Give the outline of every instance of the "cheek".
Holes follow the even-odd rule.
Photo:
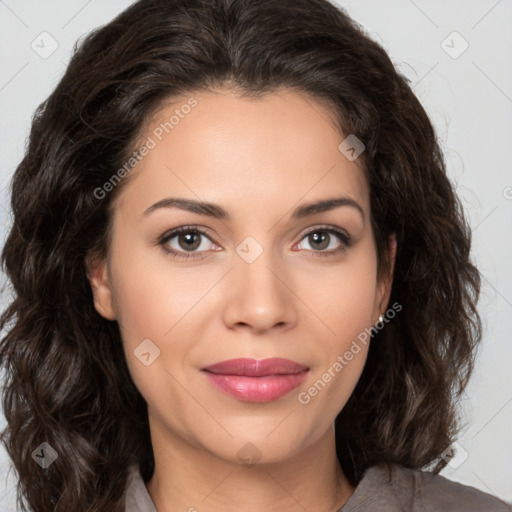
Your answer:
[[[328,289],[323,294],[317,293],[311,299],[317,306],[318,315],[330,332],[320,338],[317,347],[317,366],[298,402],[316,411],[319,417],[332,418],[342,409],[350,396],[364,368],[370,341],[371,328],[375,320],[376,284],[376,259],[373,252],[368,249],[356,252],[342,265],[332,268],[328,275]],[[312,276],[309,283],[304,283],[311,285],[313,281]]]
[[[176,392],[180,390],[173,377],[183,382],[180,368],[188,364],[188,350],[191,337],[186,314],[193,299],[188,297],[194,293],[180,281],[164,278],[158,268],[143,263],[143,259],[130,261],[129,257],[117,259],[115,282],[116,308],[128,370],[137,388],[148,404],[161,404],[156,408],[162,411],[166,409],[169,401],[177,401]],[[188,404],[181,403],[182,410]]]
[[[206,285],[197,278],[197,269],[191,268],[189,272],[174,270],[172,263],[158,247],[147,247],[141,240],[129,245],[127,240],[120,239],[112,255],[112,277],[118,321],[125,329],[125,336],[132,341],[150,338],[161,339],[191,308],[203,292]],[[137,241],[137,234],[132,237]]]
[[[180,382],[185,368],[195,365],[192,360],[197,361],[197,354],[193,349],[203,325],[204,308],[210,296],[206,297],[207,292],[218,281],[224,270],[201,271],[198,267],[179,267],[155,248],[149,249],[141,243],[128,244],[126,240],[119,238],[111,256],[111,277],[114,284],[115,306],[128,367],[135,383],[148,402],[157,402],[162,399],[162,390],[177,387],[171,376],[175,376]],[[150,356],[145,358],[153,361],[153,353],[159,356],[147,367],[137,356],[149,352]],[[144,352],[138,347],[147,347]]]
[[[343,350],[345,345],[353,339],[366,328],[371,326],[375,320],[375,305],[377,301],[376,259],[370,247],[362,247],[350,254],[349,258],[338,266],[327,269],[321,276],[317,273],[303,280],[304,294],[308,290],[317,290],[309,295],[311,304],[315,303],[318,313],[333,335],[331,337],[333,342],[328,345],[329,349]]]

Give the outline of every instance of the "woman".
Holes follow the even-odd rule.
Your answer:
[[[470,231],[447,175],[431,123],[403,77],[397,74],[384,50],[368,38],[344,13],[324,0],[274,1],[264,0],[141,0],[82,41],[55,91],[35,114],[27,153],[15,173],[12,188],[13,225],[3,251],[3,265],[15,292],[0,324],[7,331],[0,344],[0,357],[7,376],[3,402],[7,426],[2,438],[17,471],[19,502],[36,511],[310,510],[351,512],[358,510],[510,510],[501,500],[438,476],[456,433],[455,405],[469,378],[482,327],[475,307],[480,287],[479,273],[470,260]]]

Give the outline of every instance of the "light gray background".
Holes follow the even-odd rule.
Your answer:
[[[433,120],[445,151],[450,174],[463,201],[473,229],[474,257],[484,277],[484,287],[479,309],[484,321],[484,336],[475,371],[461,408],[466,425],[459,439],[459,454],[442,473],[446,477],[478,488],[512,502],[512,381],[511,377],[512,345],[510,322],[512,315],[512,93],[512,0],[387,0],[344,0],[338,2],[387,49],[396,65],[413,83],[415,92]],[[10,224],[8,192],[9,180],[22,157],[34,109],[51,92],[65,68],[76,40],[94,28],[105,23],[130,4],[130,0],[54,0],[42,2],[37,0],[0,0],[0,137],[0,241],[4,240]],[[0,512],[14,512],[14,475],[5,452],[0,447]],[[30,47],[33,40],[42,47],[40,33],[47,31],[58,43],[58,49],[45,60]],[[0,413],[0,428],[4,427],[4,416]]]

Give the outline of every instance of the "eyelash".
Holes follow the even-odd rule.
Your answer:
[[[185,260],[201,258],[200,253],[205,251],[199,251],[198,253],[183,251],[178,251],[168,248],[166,244],[172,239],[178,235],[184,233],[192,233],[199,234],[207,238],[212,242],[215,243],[208,234],[197,226],[191,225],[187,225],[175,229],[162,235],[157,239],[156,243],[161,246],[164,252],[173,258]],[[312,252],[321,257],[325,257],[334,256],[346,250],[351,244],[351,239],[345,232],[332,226],[316,226],[304,233],[301,239],[302,240],[312,233],[319,232],[333,234],[339,237],[342,245],[336,249],[328,251],[314,251],[308,250],[308,252]]]

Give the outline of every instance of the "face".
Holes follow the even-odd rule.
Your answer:
[[[281,90],[258,100],[242,99],[229,89],[218,89],[177,100],[160,110],[148,125],[140,140],[147,148],[115,203],[108,259],[94,263],[88,270],[98,313],[120,323],[126,360],[133,380],[147,402],[153,439],[181,440],[216,457],[236,462],[246,455],[242,450],[257,450],[261,462],[281,461],[318,441],[329,429],[351,394],[365,364],[368,345],[353,343],[386,309],[390,289],[389,278],[377,279],[377,256],[370,220],[369,188],[359,160],[350,161],[338,148],[343,139],[325,107],[308,96]],[[216,368],[216,374],[203,370],[217,362],[243,358],[258,360],[282,357],[295,365],[235,363],[232,367]]]

